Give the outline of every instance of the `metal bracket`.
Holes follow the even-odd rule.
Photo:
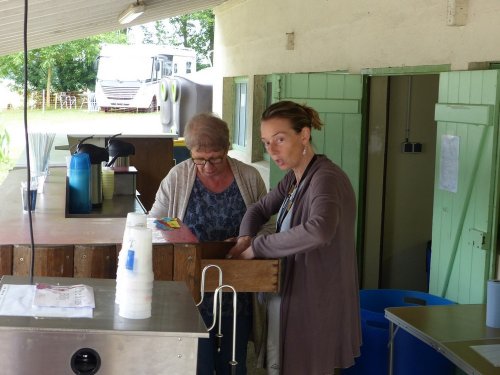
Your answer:
[[[470,227],[469,232],[470,245],[475,248],[484,250],[488,250],[489,249],[489,245],[487,239],[487,233],[477,229],[471,228]]]

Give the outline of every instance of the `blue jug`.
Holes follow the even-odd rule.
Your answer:
[[[90,213],[92,208],[91,199],[91,170],[90,157],[86,152],[72,155],[70,163],[69,174],[69,212],[73,214],[86,214]]]

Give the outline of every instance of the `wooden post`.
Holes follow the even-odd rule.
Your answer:
[[[172,281],[174,272],[174,246],[171,244],[163,244],[161,245],[153,245],[153,265],[154,279],[159,280]]]
[[[11,245],[4,245],[0,246],[0,275],[12,275],[12,268],[13,254],[13,246]]]
[[[194,299],[197,303],[200,298],[200,277],[201,271],[200,267],[201,255],[201,249],[199,245],[195,244],[174,244],[174,264],[173,271],[174,269],[173,281],[185,281],[192,293]]]
[[[64,245],[66,246],[49,247],[41,246],[35,248],[35,261],[34,276],[65,277],[73,277],[74,253],[74,249],[73,245]],[[13,251],[13,275],[24,276],[29,276],[31,264],[31,247],[27,245],[15,245]]]
[[[117,270],[117,251],[115,245],[76,245],[74,253],[74,277],[91,278],[104,278],[115,279]]]

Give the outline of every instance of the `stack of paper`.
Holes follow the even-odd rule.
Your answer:
[[[475,345],[470,347],[475,350],[477,352],[493,365],[495,367],[500,367],[500,345],[496,344],[492,344],[494,345]]]
[[[26,285],[4,284],[0,292],[0,315],[15,316],[54,317],[81,317],[92,318],[95,305],[93,289],[85,285],[79,285],[65,286],[44,284]]]

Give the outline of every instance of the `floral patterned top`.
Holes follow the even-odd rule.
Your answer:
[[[239,225],[246,210],[246,207],[235,180],[231,184],[227,189],[220,193],[214,193],[207,189],[197,177],[194,184],[189,200],[183,221],[191,230],[200,242],[213,241],[223,241],[231,237],[238,237]]]
[[[183,221],[191,230],[200,242],[215,241],[222,241],[232,237],[237,237],[239,232],[239,225],[246,211],[246,207],[235,179],[227,189],[219,193],[212,192],[205,187],[200,180],[196,177]],[[237,293],[237,308],[238,314],[251,314],[251,297],[249,293]],[[204,300],[199,309],[211,317],[213,313],[213,293],[205,293]],[[222,316],[232,316],[232,293],[223,293]]]

